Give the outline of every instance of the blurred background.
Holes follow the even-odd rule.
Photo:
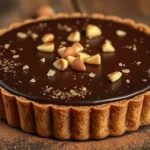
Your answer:
[[[63,12],[70,13],[74,12],[91,13],[101,13],[107,15],[116,15],[125,18],[131,18],[138,22],[141,22],[150,25],[150,0],[0,0],[0,28],[5,28],[10,24],[13,22],[16,22],[24,20],[28,18],[34,18],[45,13],[52,15],[54,15],[54,13]]]

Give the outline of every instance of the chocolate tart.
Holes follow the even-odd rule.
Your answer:
[[[7,29],[0,30],[0,84],[1,88],[0,103],[0,119],[6,119],[9,125],[13,127],[20,128],[27,133],[34,133],[42,137],[51,137],[62,140],[76,140],[101,139],[110,136],[119,136],[128,131],[136,131],[141,126],[145,126],[150,124],[150,52],[150,28],[145,25],[136,23],[132,20],[128,19],[122,19],[112,16],[105,16],[98,14],[88,15],[75,13],[70,15],[66,14],[58,14],[52,19],[44,17],[39,18],[35,20],[27,20],[23,23],[14,23]],[[53,63],[58,56],[57,51],[60,45],[70,46],[72,42],[67,41],[67,36],[73,31],[78,31],[82,34],[80,42],[85,49],[86,53],[93,55],[97,53],[101,55],[102,62],[100,66],[86,65],[86,71],[82,72],[75,71],[69,67],[64,71],[60,71],[53,67]],[[54,53],[44,53],[37,51],[37,46],[42,44],[41,37],[50,32],[56,36],[54,40],[55,48]],[[94,24],[101,28],[103,35],[88,40],[85,35],[85,29],[88,24]],[[124,73],[121,79],[112,84],[106,76],[113,71],[127,69],[131,69],[129,74]],[[106,39],[110,40],[116,51],[113,53],[102,53],[102,45]],[[126,36],[120,37],[116,35],[116,30],[122,30],[126,32]],[[46,75],[49,69],[55,70],[56,75],[49,77]],[[17,34],[21,32],[28,35],[24,38],[18,38]],[[21,68],[27,64],[30,68],[25,71]],[[75,95],[70,94],[71,90],[77,91]],[[94,78],[89,76],[91,72],[95,74]],[[39,61],[43,58],[47,60],[44,62]],[[66,26],[72,29],[67,31]],[[29,81],[34,78],[34,82]]]

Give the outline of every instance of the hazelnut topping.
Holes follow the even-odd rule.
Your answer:
[[[71,65],[76,58],[72,56],[67,56],[66,58],[68,62],[69,65]]]
[[[42,37],[43,44],[44,43],[48,43],[53,41],[54,39],[54,35],[52,33],[48,33],[46,34]]]
[[[78,53],[77,56],[78,57],[84,62],[89,58],[90,58],[90,55],[86,53],[80,52],[82,53]]]
[[[77,55],[76,51],[74,47],[67,47],[64,51],[62,55],[62,58],[66,58],[68,56],[76,56]]]
[[[76,51],[76,53],[82,52],[84,49],[84,47],[79,43],[77,42],[73,44],[72,47],[74,47]]]
[[[83,62],[80,58],[76,58],[73,62],[71,66],[74,70],[79,71],[85,71],[86,69],[86,68]]]
[[[75,42],[79,42],[80,40],[80,32],[78,31],[74,31],[76,32],[73,32],[69,35],[67,39],[69,40],[67,41]]]
[[[100,54],[95,54],[97,55],[92,56],[88,58],[87,58],[85,62],[88,64],[99,65],[101,64],[101,58]]]
[[[108,77],[111,82],[115,82],[121,78],[122,74],[121,72],[117,71],[114,72],[109,74],[108,73]]]
[[[45,52],[49,52],[47,53],[51,52],[50,53],[54,51],[54,43],[48,43],[40,45],[37,47],[38,51]]]
[[[58,51],[58,55],[61,56],[62,56],[64,51],[65,51],[66,47],[62,47],[57,50]]]
[[[59,70],[64,71],[68,66],[68,61],[64,59],[59,59],[57,60],[53,63],[53,65],[54,67]]]
[[[86,36],[89,38],[93,38],[101,35],[102,33],[101,29],[97,26],[95,25],[90,24],[90,25],[87,26],[86,31]]]
[[[117,30],[116,33],[118,36],[123,37],[127,34],[125,31],[121,30]]]
[[[112,44],[109,40],[106,40],[104,44],[102,46],[102,51],[105,52],[115,52],[115,49]]]
[[[22,32],[18,32],[17,35],[17,37],[24,39],[27,38],[27,34]]]
[[[50,69],[47,74],[47,76],[50,76],[48,77],[53,76],[54,76],[56,72],[54,70]]]

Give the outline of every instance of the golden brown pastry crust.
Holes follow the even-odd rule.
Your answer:
[[[118,136],[122,134],[127,131],[135,131],[141,126],[145,126],[150,124],[150,93],[149,91],[130,99],[94,106],[62,106],[47,104],[40,104],[15,95],[13,95],[2,88],[0,88],[0,119],[6,119],[9,125],[13,127],[21,128],[25,132],[30,133],[34,133],[40,136],[45,137],[53,137],[57,139],[64,140],[77,140],[96,139],[100,139],[104,138],[108,136]],[[136,24],[133,20],[127,19],[121,19],[117,17],[113,16],[104,16],[100,14],[87,15],[87,14],[74,13],[70,15],[63,13],[59,13],[52,19],[74,17],[87,17],[103,19],[110,20],[124,24],[126,24],[132,27],[145,33],[150,35],[150,28],[143,24]],[[9,28],[0,30],[0,35],[4,34],[9,31],[13,29],[32,22],[37,22],[42,20],[51,19],[46,17],[41,17],[34,20],[27,20],[23,23],[15,23],[11,24]]]

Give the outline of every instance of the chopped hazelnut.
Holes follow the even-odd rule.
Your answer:
[[[127,78],[126,83],[128,83],[129,85],[130,81],[129,78],[128,80]]]
[[[54,35],[52,33],[48,33],[46,34],[42,37],[43,44],[44,43],[48,43],[53,41],[54,39]]]
[[[78,53],[77,56],[78,57],[84,62],[89,58],[91,57],[89,54],[81,52],[82,53]]]
[[[67,47],[62,47],[58,49],[58,55],[61,56],[62,56],[66,48]]]
[[[66,45],[68,43],[66,41],[62,41],[61,44],[62,45]]]
[[[45,63],[46,59],[44,58],[40,59],[41,62]]]
[[[14,55],[16,52],[16,50],[11,50],[11,51]]]
[[[143,82],[147,82],[147,79],[142,79]]]
[[[30,80],[31,83],[35,83],[36,81],[34,78]]]
[[[22,48],[18,49],[21,51],[24,49]]]
[[[79,42],[80,40],[80,36],[81,36],[79,31],[74,31],[76,32],[73,32],[69,35],[67,39],[69,40],[67,41],[75,42]]]
[[[64,51],[62,55],[62,58],[66,58],[68,56],[76,56],[77,55],[76,51],[74,47],[67,47]]]
[[[95,74],[91,72],[89,75],[89,77],[94,78],[96,75]]]
[[[121,63],[117,64],[121,67],[124,65]]]
[[[122,74],[121,72],[117,71],[114,72],[110,74],[108,74],[108,77],[111,82],[115,82],[121,78]]]
[[[88,47],[91,45],[87,44],[84,46]]]
[[[100,54],[95,54],[97,55],[92,56],[88,58],[87,58],[85,62],[89,64],[98,65],[102,64],[101,63],[101,58]]]
[[[76,58],[72,56],[67,56],[66,58],[68,62],[69,65],[71,65]]]
[[[53,52],[54,50],[54,43],[48,43],[40,45],[37,47],[38,51],[45,52]]]
[[[54,70],[50,69],[47,74],[47,76],[54,76],[56,72]]]
[[[93,38],[101,35],[102,33],[101,29],[97,26],[95,25],[89,24],[86,29],[86,36],[89,38]]]
[[[17,37],[22,38],[22,39],[27,38],[27,34],[22,32],[18,32],[17,35]]]
[[[64,71],[68,66],[68,61],[64,59],[58,59],[60,60],[56,60],[53,64],[54,67],[59,70]]]
[[[83,62],[80,58],[76,58],[73,62],[71,66],[74,70],[79,71],[85,71],[86,69],[86,68]]]
[[[67,32],[71,32],[72,30],[72,28],[71,27],[67,27],[66,30]]]
[[[38,34],[34,33],[31,34],[33,35],[31,35],[33,39],[37,39],[38,38]]]
[[[128,69],[122,69],[122,72],[125,73],[130,73],[130,70]]]
[[[135,64],[139,65],[141,64],[141,63],[140,61]]]
[[[74,47],[76,51],[76,53],[82,52],[84,49],[84,47],[79,43],[77,42],[73,44],[72,47]]]
[[[137,49],[136,45],[134,43],[133,47],[133,51],[136,51]]]
[[[6,49],[8,49],[10,46],[10,44],[5,44],[4,47]]]
[[[28,65],[24,65],[23,68],[23,70],[25,70],[29,69],[29,66]]]
[[[123,37],[127,34],[125,31],[121,30],[117,30],[116,33],[118,36]]]
[[[83,86],[82,91],[87,91],[87,89],[88,88],[84,87]]]
[[[17,55],[13,55],[13,58],[19,58],[21,56]]]
[[[105,52],[115,52],[115,49],[109,40],[106,40],[104,44],[102,46],[102,51]]]

